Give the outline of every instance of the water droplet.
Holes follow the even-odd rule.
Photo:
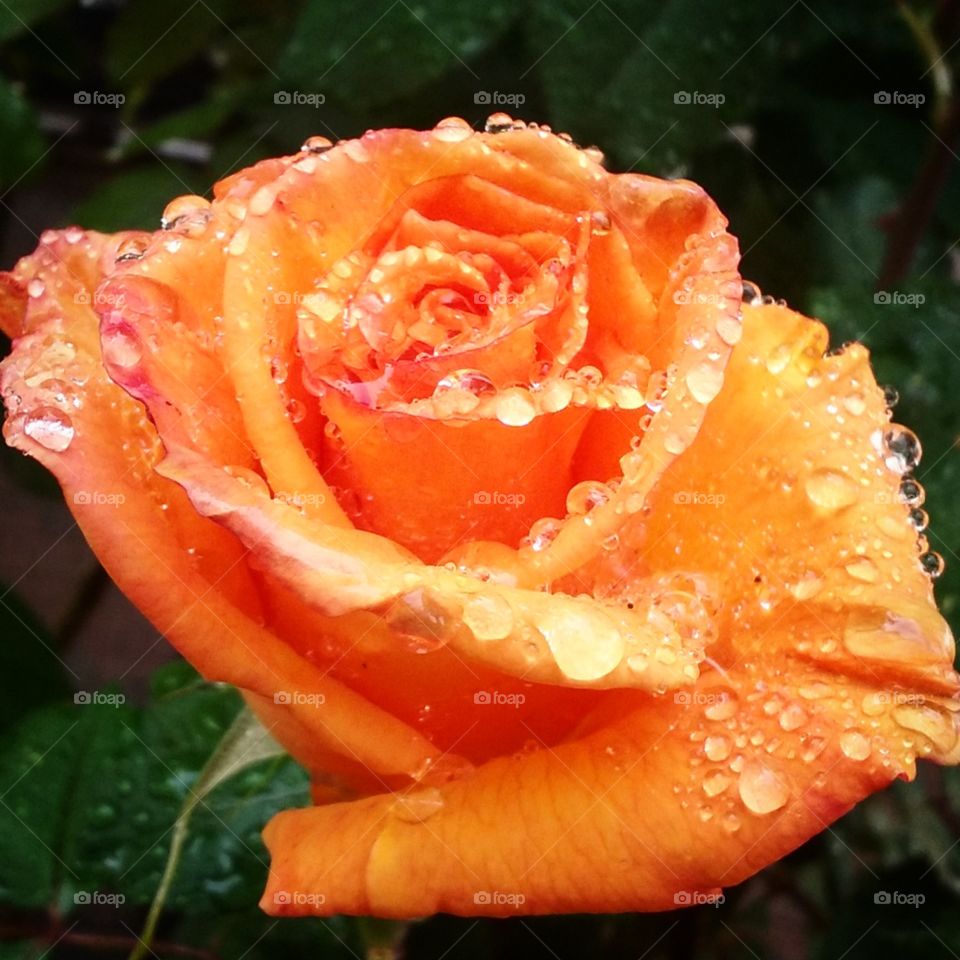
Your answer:
[[[731,782],[731,777],[727,774],[721,771],[715,771],[706,775],[702,783],[702,790],[711,798],[718,795],[727,789]]]
[[[546,549],[556,537],[562,527],[562,522],[555,518],[546,517],[538,520],[531,526],[528,537],[532,551],[540,551]]]
[[[537,394],[539,405],[542,411],[548,413],[557,412],[566,408],[572,400],[573,394],[573,387],[569,381],[561,378],[554,378],[544,382]]]
[[[45,291],[45,285],[42,279],[34,278],[27,283],[27,290],[29,297],[36,299],[42,296]]]
[[[596,606],[577,602],[555,594],[537,621],[537,627],[547,642],[559,668],[569,679],[584,681],[595,680],[607,675],[621,662],[624,652],[624,640],[615,623]]]
[[[708,736],[704,742],[704,751],[706,756],[709,760],[717,762],[725,760],[731,753],[731,745],[729,740],[723,736]]]
[[[609,500],[612,491],[606,484],[596,481],[584,481],[577,484],[567,493],[566,506],[568,513],[577,515],[586,514],[591,510]]]
[[[306,152],[316,154],[321,154],[331,149],[334,145],[330,139],[322,136],[310,136],[301,146],[301,152]]]
[[[610,218],[606,211],[598,210],[591,213],[591,233],[595,236],[605,236],[610,232],[611,224]]]
[[[902,501],[912,506],[919,506],[923,504],[925,500],[925,491],[921,484],[914,478],[906,476],[901,479],[899,487],[899,496]]]
[[[718,335],[727,345],[732,346],[736,345],[742,338],[742,321],[737,317],[732,317],[728,315],[723,315],[716,321],[716,331]]]
[[[695,366],[686,374],[686,383],[690,393],[697,402],[707,404],[715,398],[722,388],[724,378],[722,369],[706,362]]]
[[[505,132],[514,128],[515,122],[512,117],[503,112],[497,112],[492,114],[486,119],[484,127],[485,132],[497,134]]]
[[[142,358],[142,349],[138,338],[132,333],[121,328],[117,328],[103,335],[102,339],[103,359],[107,365],[126,369],[136,366]]]
[[[846,564],[845,568],[848,574],[855,579],[869,583],[875,583],[879,578],[879,572],[875,564],[868,558],[864,557],[850,563]]]
[[[142,257],[146,249],[147,244],[144,239],[137,237],[130,237],[121,242],[116,249],[116,262],[121,262],[139,259]]]
[[[514,617],[512,608],[507,600],[495,594],[474,596],[466,603],[463,614],[463,621],[477,639],[482,641],[503,639],[510,635],[514,625]]]
[[[947,717],[939,710],[927,705],[900,705],[893,710],[893,718],[902,728],[921,735],[929,740],[941,751],[951,750],[957,742],[957,730],[952,717]]]
[[[69,416],[54,407],[41,406],[27,416],[24,423],[23,430],[26,435],[45,448],[55,452],[63,452],[69,447],[75,435],[75,429]]]
[[[286,402],[286,410],[290,420],[295,424],[303,421],[306,415],[306,407],[299,399],[291,398]]]
[[[807,477],[804,485],[807,496],[814,505],[828,511],[836,511],[852,505],[858,501],[859,495],[857,484],[846,475],[830,468],[823,468],[813,472]]]
[[[498,420],[505,425],[517,427],[527,425],[535,418],[537,411],[528,391],[522,388],[517,387],[504,390],[496,400],[496,415]]]
[[[860,761],[867,759],[871,752],[871,747],[870,740],[860,732],[856,731],[847,731],[840,736],[839,741],[840,748],[843,754],[851,760]]]
[[[451,390],[459,390],[468,392],[480,397],[495,394],[497,389],[491,379],[478,370],[462,369],[450,373],[438,381],[434,392],[435,396]]]
[[[886,406],[889,410],[896,406],[899,401],[899,394],[896,388],[890,385],[886,385],[882,387],[884,402]]]
[[[920,566],[924,572],[932,579],[937,579],[943,574],[946,565],[941,555],[934,551],[927,551],[919,557]]]
[[[439,603],[422,589],[416,589],[398,598],[387,612],[385,619],[389,628],[400,636],[410,649],[417,654],[425,654],[441,648],[448,642],[452,626],[452,619]]]
[[[730,719],[736,715],[739,709],[739,705],[735,696],[731,693],[723,693],[718,696],[715,702],[709,704],[704,710],[704,714],[708,719],[717,721]]]
[[[422,823],[440,811],[444,805],[444,800],[441,792],[436,786],[421,790],[398,795],[392,806],[392,811],[397,818],[408,823]]]
[[[886,465],[892,470],[899,473],[906,473],[912,470],[919,464],[922,454],[922,448],[919,440],[915,434],[908,428],[896,425],[892,427],[883,434],[883,441]]]
[[[739,791],[740,797],[747,809],[756,815],[763,815],[778,810],[786,804],[789,794],[787,786],[783,779],[767,766],[755,759],[745,761],[739,780]]]
[[[447,117],[437,123],[433,130],[433,137],[444,142],[460,142],[472,136],[474,132],[470,124],[461,117]]]
[[[796,600],[803,601],[808,600],[819,594],[823,587],[824,581],[812,571],[808,571],[800,579],[795,582],[788,584],[787,589]]]
[[[755,283],[744,281],[742,287],[742,302],[749,305],[753,305],[761,301],[763,295],[761,290]]]
[[[211,203],[202,196],[194,195],[182,195],[169,202],[163,212],[161,219],[161,228],[165,230],[178,229],[192,235],[201,234],[211,218]]]
[[[807,722],[808,718],[807,711],[798,703],[790,703],[780,713],[778,721],[781,728],[785,731],[792,731],[800,728]]]

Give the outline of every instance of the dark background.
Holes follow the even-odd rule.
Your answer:
[[[609,168],[694,178],[715,197],[741,241],[744,276],[830,325],[836,343],[857,337],[871,346],[878,377],[900,390],[897,419],[919,432],[926,452],[917,474],[928,491],[929,542],[948,562],[937,596],[956,630],[960,616],[960,512],[957,508],[960,350],[960,180],[956,163],[960,128],[960,3],[650,0],[381,0],[364,4],[342,0],[86,0],[0,0],[0,267],[31,251],[42,228],[78,223],[96,229],[156,228],[166,200],[181,193],[208,193],[213,181],[262,157],[292,152],[312,133],[337,139],[386,125],[427,126],[450,114],[480,125],[494,108],[544,123],[606,151]],[[104,577],[48,476],[5,449],[0,476],[3,515],[0,602],[0,958],[124,956],[132,947],[163,864],[175,810],[238,704],[231,692],[208,688],[177,663],[149,679],[171,650]],[[206,957],[363,956],[403,937],[405,957],[483,957],[512,950],[534,958],[867,958],[881,949],[937,960],[960,957],[960,776],[924,765],[918,786],[897,785],[726,897],[725,904],[664,915],[481,921],[435,918],[408,928],[376,923],[268,920],[254,906],[266,869],[257,829],[273,809],[305,800],[302,774],[291,763],[273,761],[217,791],[195,820],[153,955]],[[115,691],[127,703],[76,709],[70,691]],[[82,903],[89,891],[125,895],[124,905]],[[914,906],[876,904],[881,890],[914,897]]]

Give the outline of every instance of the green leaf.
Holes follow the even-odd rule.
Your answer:
[[[0,43],[23,32],[29,31],[32,26],[44,18],[69,5],[68,0],[5,0],[0,6]]]
[[[77,893],[122,893],[129,904],[150,903],[159,886],[176,824],[189,798],[199,794],[168,903],[181,910],[251,907],[259,897],[266,877],[266,855],[258,832],[276,810],[309,802],[304,771],[286,756],[263,759],[237,773],[236,753],[207,769],[211,755],[240,710],[241,700],[234,689],[205,683],[179,665],[158,678],[150,705],[134,709],[110,691],[87,691],[86,703],[56,706],[31,714],[10,734],[0,757],[0,903],[36,907],[59,901],[69,910]]]
[[[18,91],[4,78],[0,76],[0,137],[4,147],[0,152],[0,187],[7,189],[34,169],[44,154],[45,144],[38,130],[37,119],[32,109]],[[0,4],[0,14],[3,8]]]
[[[420,0],[416,5],[384,0],[358,7],[350,0],[308,0],[278,69],[284,81],[299,85],[299,93],[323,94],[330,101],[351,105],[354,110],[410,96],[424,85],[446,73],[463,73],[475,79],[479,91],[483,82],[470,63],[498,40],[520,12],[518,5],[507,0],[490,0],[474,4],[452,4],[444,0]]]
[[[554,117],[581,142],[599,142],[622,166],[661,171],[691,161],[694,152],[730,138],[729,125],[748,122],[770,71],[775,64],[776,35],[764,33],[777,14],[761,4],[707,4],[692,0],[592,3],[587,0],[537,0],[528,26],[531,61],[536,62]],[[762,38],[747,54],[744,38]]]
[[[176,875],[194,811],[219,784],[257,761],[282,755],[283,751],[248,708],[244,708],[236,717],[200,773],[196,783],[187,796],[172,829],[170,846],[163,875],[154,897],[137,947],[131,952],[130,960],[141,960],[150,953],[158,922]]]
[[[104,185],[73,209],[70,220],[87,228],[109,232],[133,229],[157,230],[162,211],[170,199],[185,193],[203,193],[208,185],[181,164],[167,162],[151,157],[149,164],[142,168],[123,173],[105,181]]]
[[[11,590],[0,587],[0,635],[4,639],[0,643],[0,732],[4,730],[32,709],[68,695],[69,685],[64,666],[57,652],[55,643],[41,624]]]

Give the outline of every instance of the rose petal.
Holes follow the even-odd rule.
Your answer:
[[[263,833],[271,854],[271,871],[261,907],[274,915],[350,913],[406,918],[440,912],[464,915],[493,915],[664,910],[737,883],[822,830],[859,800],[896,777],[913,777],[913,759],[903,745],[903,730],[891,721],[871,725],[845,704],[870,695],[870,687],[853,681],[837,690],[830,675],[795,664],[788,670],[758,673],[746,668],[704,675],[696,688],[654,701],[636,694],[606,695],[592,730],[574,742],[489,762],[472,775],[442,787],[278,814]]]

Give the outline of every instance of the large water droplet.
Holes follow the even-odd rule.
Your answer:
[[[612,490],[605,484],[597,481],[584,481],[577,484],[567,493],[566,506],[568,512],[575,515],[586,514],[591,510],[609,500]]]
[[[310,136],[301,146],[301,151],[316,154],[320,154],[324,153],[332,148],[334,144],[330,139],[322,136]]]
[[[459,390],[468,392],[480,397],[496,394],[496,388],[492,380],[479,370],[463,369],[451,372],[438,381],[434,393],[434,397],[450,390]]]
[[[433,131],[434,138],[445,142],[459,142],[469,138],[474,132],[470,124],[465,120],[459,117],[447,117],[436,124]]]
[[[778,810],[786,804],[789,794],[787,784],[774,771],[758,760],[750,759],[745,762],[739,780],[739,792],[741,799],[748,810],[757,815],[764,815]]]
[[[722,369],[709,363],[704,362],[693,367],[686,375],[686,384],[693,398],[699,403],[706,404],[713,400],[721,390],[724,378]]]
[[[463,621],[477,639],[482,641],[502,639],[510,635],[514,625],[513,611],[508,601],[495,594],[475,596],[466,603],[463,614]]]
[[[514,427],[527,425],[535,418],[537,411],[528,391],[522,388],[517,387],[507,389],[500,394],[496,403],[496,415],[498,420],[505,425]]]
[[[26,416],[23,428],[25,434],[45,448],[55,452],[63,452],[69,447],[75,435],[75,429],[69,416],[54,407],[41,406]]]
[[[486,133],[500,133],[505,132],[514,128],[515,122],[513,118],[508,114],[503,112],[497,112],[488,116],[485,122],[484,129]]]
[[[938,553],[934,551],[928,551],[920,555],[919,560],[921,568],[931,579],[937,579],[943,574],[946,565],[942,556]]]
[[[452,626],[451,619],[447,612],[430,596],[422,589],[416,589],[398,598],[388,611],[385,618],[388,625],[407,645],[414,653],[423,654],[437,650],[448,642]]]
[[[856,731],[847,731],[840,736],[839,741],[840,748],[843,754],[850,759],[856,761],[862,761],[869,757],[871,750],[870,740],[860,732]]]
[[[807,496],[814,505],[826,511],[836,511],[852,505],[859,499],[859,491],[856,483],[848,476],[838,471],[828,468],[822,468],[809,474],[804,485]]]
[[[894,425],[883,434],[883,441],[886,464],[890,469],[902,474],[911,471],[919,464],[922,454],[922,448],[918,437],[906,427]]]
[[[599,609],[555,595],[537,621],[537,627],[543,635],[562,673],[573,680],[589,681],[601,678],[617,667],[624,655],[624,640],[619,630],[612,620]]]
[[[422,823],[438,813],[444,807],[444,800],[441,791],[433,786],[425,789],[403,794],[397,796],[392,807],[393,814],[399,819],[408,823]]]
[[[704,742],[704,751],[707,758],[712,761],[717,762],[723,761],[730,755],[732,747],[729,740],[725,736],[714,735],[706,738]]]

